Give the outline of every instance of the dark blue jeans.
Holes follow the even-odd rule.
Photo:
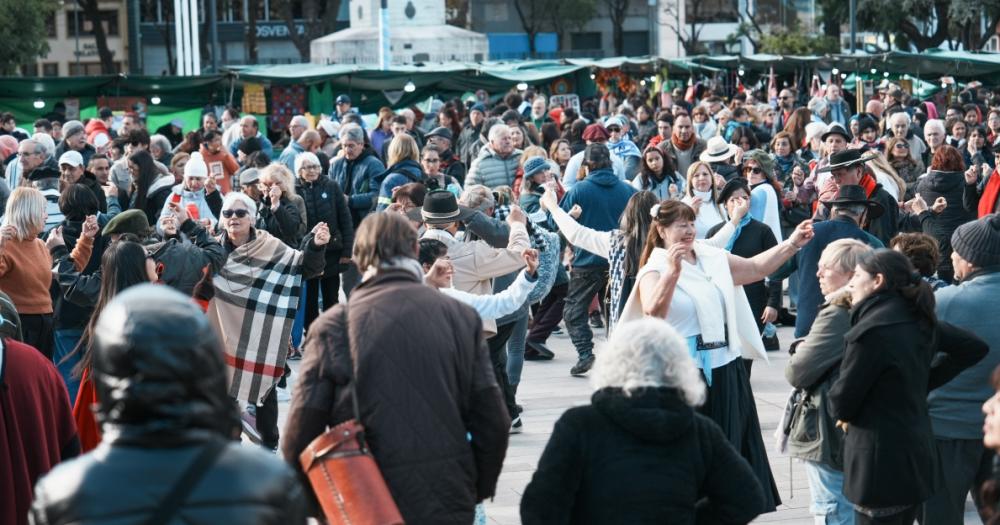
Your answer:
[[[571,340],[580,358],[588,357],[594,353],[593,333],[590,327],[588,312],[593,298],[607,286],[608,278],[608,270],[604,268],[582,268],[572,270],[563,312],[565,324]]]

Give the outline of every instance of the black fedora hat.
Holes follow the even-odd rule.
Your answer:
[[[868,211],[869,217],[873,219],[881,216],[885,211],[884,207],[879,203],[868,199],[864,187],[857,185],[844,185],[839,188],[837,195],[834,199],[821,202],[829,209],[836,205],[864,205],[868,207]]]
[[[430,224],[444,224],[464,221],[473,215],[476,210],[459,205],[455,196],[448,190],[436,190],[426,193],[422,208],[410,210],[406,215],[412,220]]]
[[[726,202],[734,192],[741,190],[745,191],[749,197],[751,193],[751,189],[747,180],[743,177],[734,177],[725,184],[723,188],[719,193],[717,200],[717,203],[724,206]]]
[[[859,149],[848,149],[831,155],[829,165],[819,168],[816,173],[823,173],[832,171],[839,168],[846,168],[858,164],[862,164],[876,158],[878,154],[871,152],[865,153]]]
[[[837,122],[833,122],[835,123],[831,123],[826,132],[821,135],[821,141],[825,141],[830,135],[839,135],[843,137],[846,142],[850,142],[852,139],[850,134],[844,126]]]

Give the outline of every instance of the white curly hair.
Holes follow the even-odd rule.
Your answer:
[[[643,387],[670,387],[679,390],[688,405],[699,406],[705,402],[706,390],[700,376],[700,372],[689,355],[686,342],[669,323],[662,319],[647,318],[618,325],[613,333],[607,346],[597,354],[595,366],[591,374],[591,384],[596,389],[611,387],[621,388],[627,395]]]

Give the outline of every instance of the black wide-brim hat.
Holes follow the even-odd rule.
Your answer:
[[[477,210],[458,205],[455,195],[449,191],[445,190],[437,190],[426,193],[422,208],[409,210],[406,215],[412,220],[429,224],[444,224],[465,221],[474,214]]]
[[[871,152],[864,153],[859,149],[848,149],[841,152],[835,153],[830,156],[830,164],[818,169],[816,173],[825,173],[840,168],[844,168],[874,160],[878,156],[877,153]]]
[[[885,211],[883,205],[875,201],[868,199],[864,187],[857,185],[845,185],[840,187],[835,198],[821,203],[829,209],[836,205],[864,205],[868,207],[868,214],[869,218],[874,219],[883,215]]]

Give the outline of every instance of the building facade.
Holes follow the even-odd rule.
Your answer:
[[[22,75],[47,77],[97,75],[102,73],[96,40],[93,35],[93,25],[90,19],[86,17],[76,2],[67,1],[62,3],[52,16],[46,22],[49,50],[48,54],[34,63],[21,66]],[[125,0],[110,0],[99,2],[99,9],[108,47],[112,54],[116,72],[128,71],[128,20]]]

